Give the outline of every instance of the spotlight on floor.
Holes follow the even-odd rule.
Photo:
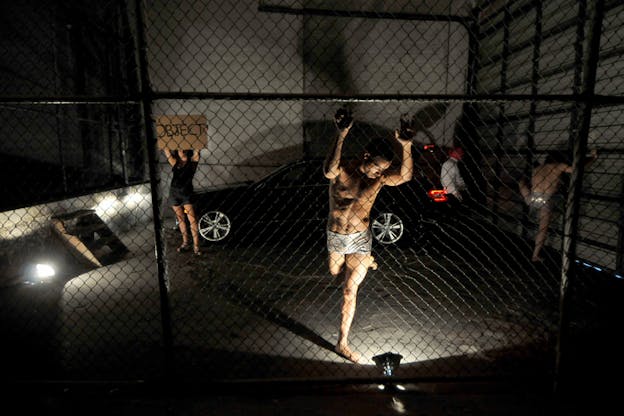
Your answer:
[[[399,367],[401,359],[403,358],[403,356],[395,353],[388,352],[383,354],[372,357],[375,363],[383,372],[384,376],[392,376],[395,370]]]
[[[30,285],[49,282],[57,274],[54,268],[51,264],[45,263],[36,263],[27,267],[26,272],[26,278],[25,283]]]

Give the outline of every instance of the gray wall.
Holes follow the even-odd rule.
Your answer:
[[[489,121],[489,125],[480,129],[484,150],[493,151],[500,145],[503,152],[498,157],[502,164],[500,172],[495,170],[496,160],[493,155],[488,159],[486,172],[492,185],[497,174],[506,184],[498,189],[491,185],[489,191],[493,199],[498,198],[498,212],[510,215],[508,226],[520,233],[521,228],[517,221],[522,217],[523,205],[517,190],[517,181],[525,170],[530,169],[531,162],[543,162],[545,151],[552,149],[567,150],[570,139],[572,114],[570,104],[563,102],[537,102],[532,160],[519,152],[529,149],[529,119],[530,101],[506,103],[501,114],[497,105],[481,105],[481,116]],[[624,164],[622,134],[622,106],[607,106],[593,109],[589,145],[601,149],[600,158],[584,176],[584,191],[586,195],[581,202],[580,236],[582,240],[578,247],[578,256],[600,265],[616,269],[616,249],[619,229],[620,203],[623,188]],[[503,85],[501,77],[503,67],[502,59],[497,59],[503,51],[503,28],[498,28],[480,42],[479,65],[477,76],[478,93],[490,93],[531,94],[532,56],[535,44],[532,39],[535,33],[535,9],[513,20],[509,27],[509,45],[512,51],[508,59],[507,82]],[[542,36],[538,63],[539,73],[536,92],[540,94],[572,94],[574,85],[574,62],[577,25],[580,2],[573,0],[543,1]],[[596,87],[596,94],[621,95],[624,88],[624,66],[619,49],[624,39],[624,5],[607,1],[607,11],[604,20]],[[481,31],[486,31],[504,17],[500,12],[497,17],[481,25]],[[559,249],[562,243],[557,233],[552,232],[548,244]],[[493,15],[502,2],[484,11],[482,18]],[[561,214],[552,223],[553,230],[561,230]],[[511,12],[529,1],[515,1],[511,7]],[[496,136],[499,122],[504,130],[502,136]],[[525,48],[515,48],[525,42]],[[586,23],[584,30],[589,31]]]
[[[464,93],[467,67],[467,36],[465,28],[457,23],[280,14],[258,11],[258,1],[161,1],[147,4],[147,35],[150,75],[155,90],[166,91],[227,93],[318,94],[371,94]],[[156,102],[154,114],[205,114],[208,120],[209,146],[202,153],[202,161],[194,182],[197,189],[259,178],[280,165],[305,156],[322,156],[335,132],[331,125],[334,112],[343,103],[316,101],[286,101],[171,100]],[[406,102],[382,103],[351,103],[358,121],[387,133],[397,128],[400,113],[416,111],[429,103]],[[450,105],[448,110],[430,129],[439,144],[450,144],[455,123],[461,112],[461,105]],[[420,9],[411,2],[392,2],[392,10],[408,13],[447,13],[466,14],[468,10],[464,2],[452,2]],[[341,10],[389,11],[388,2],[370,1],[366,2],[340,2]],[[260,3],[292,7],[337,7],[335,2],[281,2]],[[161,160],[165,189],[170,168]],[[416,138],[428,142],[427,136]]]

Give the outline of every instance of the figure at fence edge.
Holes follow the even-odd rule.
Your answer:
[[[372,247],[372,236],[370,228],[370,212],[380,190],[384,185],[397,186],[411,180],[413,169],[411,141],[401,137],[399,130],[395,130],[394,137],[402,147],[401,165],[399,170],[389,170],[395,155],[392,143],[388,140],[381,138],[373,139],[366,147],[361,158],[349,161],[343,161],[342,156],[343,143],[353,125],[353,118],[347,109],[339,109],[335,116],[335,122],[338,132],[329,149],[323,168],[325,177],[330,180],[329,191],[329,213],[327,225],[327,244],[329,259],[329,270],[332,276],[338,276],[344,271],[343,298],[339,336],[335,349],[338,354],[355,363],[360,362],[361,355],[350,348],[348,340],[352,322],[355,314],[358,288],[365,278],[369,268],[376,269],[377,265],[371,253]]]
[[[192,200],[194,191],[193,186],[193,180],[198,164],[200,157],[200,150],[176,150],[172,151],[167,148],[163,149],[168,162],[171,166],[172,170],[172,178],[170,183],[169,196],[169,201],[177,219],[179,229],[182,236],[182,243],[177,249],[178,252],[186,252],[191,250],[185,214],[188,218],[193,244],[192,248],[194,255],[200,256],[201,252],[199,242],[199,235],[198,224]]]
[[[534,262],[540,262],[544,260],[540,255],[547,238],[549,225],[551,220],[555,202],[555,196],[558,190],[562,175],[565,173],[572,173],[572,166],[570,165],[564,152],[555,150],[548,153],[543,163],[534,168],[529,185],[526,179],[522,178],[519,184],[519,190],[526,204],[533,210],[537,211],[538,215],[538,229],[535,236],[534,247],[531,260]],[[590,156],[585,159],[585,168],[588,168],[597,158],[597,149],[592,149]]]

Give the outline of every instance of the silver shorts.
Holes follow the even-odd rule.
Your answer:
[[[372,235],[369,229],[364,231],[350,234],[340,234],[327,230],[327,248],[329,252],[333,252],[341,254],[366,254],[371,252],[372,248]]]
[[[530,208],[539,209],[546,207],[550,208],[551,204],[552,195],[539,192],[532,192],[527,202]]]

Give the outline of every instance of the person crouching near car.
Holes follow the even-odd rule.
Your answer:
[[[369,268],[376,268],[376,264],[371,254],[372,244],[372,235],[370,229],[370,213],[376,197],[383,186],[397,186],[411,180],[413,168],[411,149],[411,141],[400,138],[399,130],[395,131],[395,138],[400,143],[402,150],[402,161],[399,171],[389,172],[391,163],[395,156],[392,144],[387,140],[381,138],[373,141],[367,146],[362,158],[358,160],[343,162],[341,156],[343,144],[353,124],[353,120],[348,112],[339,110],[335,118],[338,133],[331,146],[324,164],[324,176],[330,180],[329,191],[329,214],[327,226],[327,243],[330,273],[335,277],[344,272],[343,297],[339,337],[335,350],[338,354],[355,363],[360,361],[361,355],[349,347],[348,338],[356,307],[357,292],[367,273]]]
[[[164,152],[168,162],[172,168],[172,176],[169,193],[169,198],[172,208],[175,213],[177,220],[179,229],[182,235],[182,243],[177,249],[178,252],[183,252],[190,251],[191,247],[189,241],[187,226],[185,215],[187,215],[193,242],[193,253],[198,256],[201,255],[199,244],[199,235],[197,219],[192,202],[193,191],[193,179],[200,158],[200,154],[199,150],[176,150],[172,152],[170,149],[165,148]]]

